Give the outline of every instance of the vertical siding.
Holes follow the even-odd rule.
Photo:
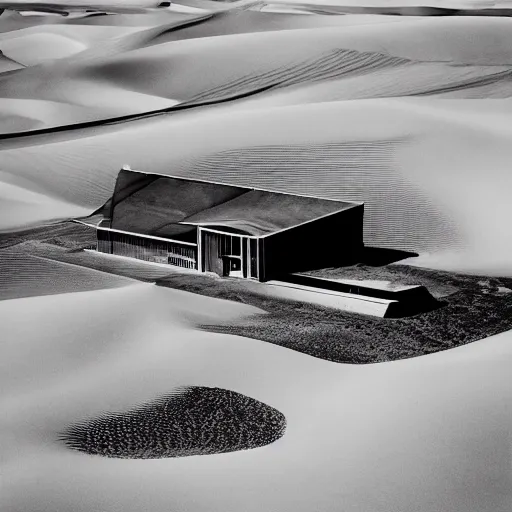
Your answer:
[[[184,268],[193,269],[197,269],[197,247],[189,245],[181,244],[176,241],[169,241],[157,240],[141,237],[134,235],[103,230],[97,230],[98,243],[97,250],[100,252],[133,258],[152,262],[168,264]]]

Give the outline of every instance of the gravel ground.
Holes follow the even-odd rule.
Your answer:
[[[112,412],[68,427],[61,435],[61,439],[69,448],[91,454],[114,458],[148,459],[212,454],[251,449],[267,445],[279,439],[284,433],[287,420],[279,411],[261,402],[230,390],[204,387],[188,387],[126,412]]]

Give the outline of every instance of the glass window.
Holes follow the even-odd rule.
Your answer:
[[[232,241],[231,254],[236,255],[241,255],[241,242],[240,237],[236,236],[231,236]]]

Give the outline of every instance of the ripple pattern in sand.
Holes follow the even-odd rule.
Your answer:
[[[25,254],[21,252],[0,251],[0,301],[19,298],[106,289],[132,285],[134,280],[63,262],[54,261],[41,257]]]
[[[411,251],[426,251],[461,247],[464,243],[464,234],[453,219],[437,205],[435,199],[428,196],[402,171],[395,155],[399,147],[407,140],[391,140],[295,145],[271,145],[222,151],[200,158],[181,162],[177,167],[180,175],[220,181],[237,185],[257,187],[292,193],[311,195],[346,201],[363,201],[365,205],[364,231],[366,244]]]
[[[237,96],[268,89],[274,87],[286,87],[302,83],[331,79],[341,77],[374,72],[380,69],[386,69],[406,65],[411,62],[407,59],[386,55],[375,52],[362,52],[344,49],[336,49],[320,56],[316,56],[306,60],[261,73],[257,73],[235,79],[204,91],[190,99],[186,103],[194,103],[218,101],[233,96]]]

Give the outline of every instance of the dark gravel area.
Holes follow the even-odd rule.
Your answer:
[[[512,329],[512,278],[493,278],[438,271],[398,264],[375,265],[370,262],[350,267],[320,269],[308,273],[320,277],[354,279],[387,280],[399,284],[424,285],[443,305],[435,310],[404,318],[379,318],[341,311],[310,304],[262,296],[247,289],[243,282],[237,280],[215,278],[202,274],[161,273],[159,268],[145,265],[140,262],[118,262],[107,258],[93,257],[79,249],[89,244],[94,230],[72,223],[63,224],[0,236],[0,248],[11,252],[19,249],[25,255],[32,253],[40,256],[129,277],[195,293],[249,304],[266,311],[267,315],[256,315],[236,322],[198,327],[212,332],[227,333],[262,340],[330,361],[359,364],[382,362],[418,356],[451,348],[478,340]]]
[[[115,458],[147,459],[215,454],[251,449],[267,445],[279,439],[285,432],[286,420],[282,413],[268,405],[246,396],[227,389],[203,387],[188,387],[126,412],[113,412],[69,426],[61,435],[61,439],[69,448],[93,455]]]
[[[27,229],[15,232],[5,233],[0,233],[0,249],[14,246],[29,241],[36,241],[43,242],[70,249],[79,249],[96,244],[96,234],[95,229],[87,226],[72,222],[61,222],[55,224]]]
[[[443,306],[435,310],[409,317],[396,319],[375,317],[346,312],[310,304],[266,297],[249,292],[241,283],[234,280],[216,279],[205,276],[169,276],[156,282],[160,285],[249,304],[265,310],[267,315],[257,315],[229,324],[200,326],[205,330],[242,336],[261,340],[334,362],[360,364],[383,362],[419,356],[452,348],[512,329],[512,292],[512,279],[473,276],[415,268],[401,265],[392,265],[395,281],[400,271],[414,285],[411,273],[422,278],[419,284],[438,282],[437,296],[442,295]]]

